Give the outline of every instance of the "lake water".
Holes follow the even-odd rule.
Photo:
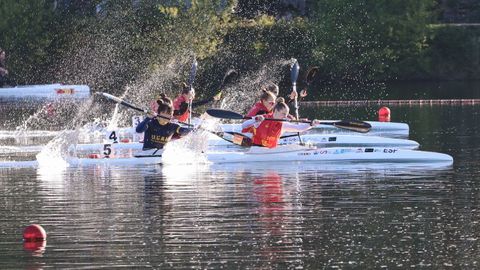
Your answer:
[[[420,149],[448,153],[454,157],[454,166],[445,168],[401,167],[366,165],[283,164],[271,163],[231,166],[212,165],[168,166],[157,165],[132,167],[96,166],[63,169],[39,168],[0,169],[0,269],[33,269],[54,268],[58,269],[141,268],[272,269],[295,268],[317,269],[328,268],[355,268],[362,269],[426,267],[431,268],[479,268],[480,215],[478,205],[480,194],[480,106],[430,106],[424,107],[391,107],[393,121],[410,123],[410,138],[422,144]],[[309,107],[302,110],[303,114],[326,119],[352,118],[375,120],[376,107]],[[22,232],[25,226],[34,223],[41,224],[49,235],[43,252],[30,252],[23,247]]]

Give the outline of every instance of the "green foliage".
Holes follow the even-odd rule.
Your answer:
[[[2,0],[0,3],[0,34],[0,46],[6,50],[7,54],[7,62],[10,73],[14,80],[18,83],[26,83],[36,81],[41,77],[42,69],[50,63],[48,48],[55,37],[53,33],[48,30],[53,20],[53,16],[52,9],[48,2],[44,0],[33,1],[25,0]]]
[[[429,63],[427,76],[436,79],[476,79],[480,78],[480,27],[476,26],[435,25],[431,29],[431,35],[429,40],[430,48],[425,54],[425,58],[429,59]]]
[[[311,24],[314,30],[317,45],[313,49],[312,54],[316,61],[328,70],[332,78],[338,80],[345,80],[364,81],[391,78],[395,75],[395,71],[400,68],[395,65],[400,64],[406,56],[414,56],[420,53],[425,48],[426,32],[426,26],[430,21],[435,0],[378,0],[362,1],[340,0],[321,0],[314,4]]]
[[[195,1],[140,1],[134,6],[131,0],[75,2],[74,6],[53,8],[52,1],[2,0],[0,4],[0,46],[7,50],[7,65],[18,84],[56,82],[84,83],[98,89],[119,89],[161,66],[176,63],[176,72],[189,72],[185,68],[194,54],[201,63],[198,82],[211,87],[210,83],[219,79],[227,68],[234,67],[243,72],[254,71],[273,61],[284,61],[293,57],[297,58],[303,67],[316,65],[321,67],[322,81],[349,82],[351,86],[364,82],[400,79],[458,78],[479,78],[479,30],[475,27],[429,27],[436,15],[434,8],[437,0],[371,0],[363,1],[341,0],[327,0],[309,1],[309,17],[280,18],[275,12],[281,9],[277,2],[253,0],[239,2],[235,0]],[[102,2],[102,11],[97,14],[94,7]]]

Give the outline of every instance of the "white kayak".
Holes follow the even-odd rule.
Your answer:
[[[313,145],[320,148],[329,147],[392,147],[406,149],[416,149],[419,147],[419,143],[412,140],[391,138],[372,136],[340,134],[332,134],[306,133],[299,136],[295,134],[284,136],[279,140],[279,145],[299,144],[301,139],[302,142],[306,144]],[[231,143],[216,136],[212,135],[209,139],[209,146],[214,147],[228,147],[233,145]],[[248,136],[251,136],[251,134],[244,133]]]
[[[0,98],[43,98],[47,99],[70,98],[88,98],[90,95],[90,88],[86,85],[74,85],[52,84],[46,85],[32,85],[18,86],[10,88],[0,88]]]
[[[336,135],[314,134],[305,134],[301,136],[303,143],[316,146],[320,148],[329,147],[390,147],[406,149],[416,149],[420,146],[416,141],[410,140],[371,136],[351,135]],[[72,145],[67,150],[72,154],[76,152],[94,152],[102,154],[110,148],[112,152],[128,150],[138,151],[142,149],[144,143],[136,142],[121,142],[113,143],[113,141],[106,141],[103,143],[88,143]],[[0,146],[0,154],[19,153],[32,153],[39,152],[43,149],[44,145],[33,145],[29,146]],[[212,150],[226,148],[237,148],[241,147],[210,133],[208,137],[208,148]],[[280,139],[279,145],[299,144],[299,137],[295,135]]]
[[[412,140],[381,137],[372,136],[352,135],[341,134],[337,135],[313,134],[303,134],[300,136],[303,143],[321,148],[330,147],[391,147],[405,149],[416,149],[419,147],[419,143]],[[128,150],[126,149],[138,150],[142,148],[143,144],[138,142],[114,143],[106,141],[104,144],[82,144],[72,145],[69,150],[72,151],[92,151],[102,149],[106,147],[110,147],[114,150]],[[208,139],[208,148],[212,150],[224,148],[240,148],[238,146],[213,134],[209,134]],[[279,139],[279,145],[284,145],[299,144],[300,141],[298,135],[289,135]],[[245,134],[247,136],[251,136],[251,134]],[[228,134],[225,134],[226,139]]]
[[[386,137],[405,138],[409,136],[409,125],[405,123],[393,122],[366,121],[365,121],[371,125],[371,130],[363,135],[369,135]],[[338,134],[360,134],[356,132],[338,128],[332,125],[317,125],[312,128],[308,133],[318,133],[329,134],[333,133]],[[241,132],[241,124],[222,124],[220,128],[224,131]],[[335,122],[339,120],[322,120],[322,122]]]
[[[247,151],[210,151],[204,154],[206,161],[217,164],[228,163],[271,162],[324,162],[341,164],[350,163],[374,162],[379,163],[383,162],[390,163],[441,163],[450,166],[453,162],[453,158],[446,154],[424,151],[390,148],[341,148],[337,147],[329,148],[323,148],[295,145],[286,145],[272,149],[256,147],[252,147]],[[143,157],[134,156],[113,158],[68,158],[64,161],[71,166],[96,165],[127,165],[150,164],[160,164],[164,163],[164,157],[160,156],[149,156],[150,153],[146,152]],[[25,167],[38,166],[38,162],[34,161],[6,161],[0,163],[0,167]],[[193,160],[186,158],[176,157],[176,162],[180,164],[194,164],[199,163],[199,160]]]
[[[294,145],[286,145],[272,149],[256,147],[252,147],[249,151],[243,152],[213,152],[207,153],[207,157],[210,162],[217,163],[254,162],[298,161],[300,162],[307,161],[336,162],[408,162],[417,163],[428,162],[442,162],[453,163],[453,158],[446,154],[425,151],[391,148],[340,147],[322,148]]]

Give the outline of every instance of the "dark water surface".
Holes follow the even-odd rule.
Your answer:
[[[392,121],[410,123],[410,138],[421,143],[421,149],[449,153],[456,160],[452,168],[396,167],[384,165],[363,165],[281,164],[271,163],[230,166],[163,166],[113,167],[96,166],[59,170],[44,168],[0,169],[0,269],[44,269],[154,268],[271,269],[298,268],[314,269],[333,268],[349,269],[408,268],[412,267],[472,269],[480,267],[480,252],[478,241],[480,234],[480,106],[436,106],[432,107],[392,107]],[[304,108],[303,114],[316,115],[322,118],[355,118],[375,120],[376,107],[347,108]],[[41,224],[49,234],[44,253],[33,253],[23,249],[22,232],[25,226],[33,223]]]

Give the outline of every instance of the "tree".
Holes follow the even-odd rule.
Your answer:
[[[427,24],[431,22],[432,12],[436,0],[371,0],[363,1],[341,0],[321,0],[312,5],[311,23],[314,30],[317,45],[313,49],[312,53],[316,61],[321,63],[330,73],[332,78],[340,80],[366,81],[392,78],[393,74],[399,73],[407,61],[419,53],[426,47]]]

